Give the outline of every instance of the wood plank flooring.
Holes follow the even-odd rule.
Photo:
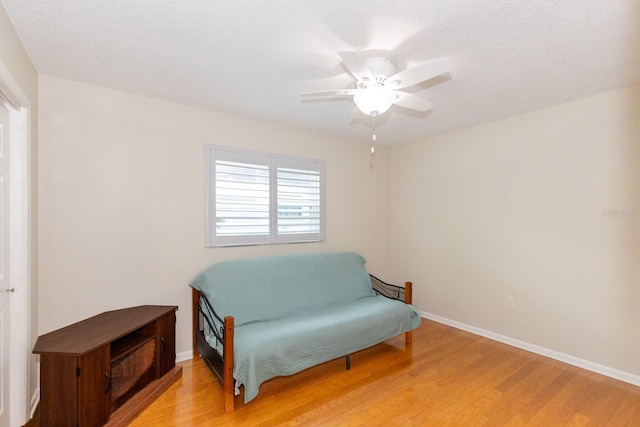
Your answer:
[[[351,371],[345,371],[344,359],[334,360],[292,376],[273,379],[263,384],[257,398],[245,405],[240,397],[236,397],[236,412],[224,414],[221,389],[202,360],[183,362],[183,377],[133,422],[132,426],[140,427],[165,425],[186,426],[239,425],[245,426],[304,425],[316,426],[376,425],[419,426],[570,426],[640,426],[640,388],[424,319],[422,326],[414,332],[414,343],[406,349],[401,336],[353,355]]]
[[[414,343],[405,349],[403,337],[397,337],[351,356],[351,371],[345,371],[344,359],[334,360],[288,377],[277,378],[264,383],[257,398],[245,405],[241,396],[236,397],[236,412],[224,414],[221,388],[202,360],[181,362],[184,375],[130,425],[138,427],[165,426],[276,426],[350,426],[354,425],[431,426],[640,426],[640,388],[424,319],[422,326],[414,332]]]

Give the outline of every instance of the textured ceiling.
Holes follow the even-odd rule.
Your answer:
[[[351,50],[360,52],[363,58],[383,55],[395,62],[399,70],[447,56],[452,62],[451,74],[411,88],[411,92],[436,103],[430,113],[413,113],[396,106],[378,119],[378,143],[385,145],[404,143],[464,127],[640,83],[640,0],[544,0],[528,1],[504,0],[348,0],[245,0],[223,1],[199,0],[0,0],[39,73],[334,134],[368,143],[370,132],[369,121],[351,120],[352,100],[303,101],[298,93],[303,92],[353,87],[353,80],[341,65],[337,51]]]

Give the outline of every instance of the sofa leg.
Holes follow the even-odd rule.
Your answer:
[[[350,370],[351,366],[350,359],[350,354],[348,354],[345,356],[346,364],[346,370]]]

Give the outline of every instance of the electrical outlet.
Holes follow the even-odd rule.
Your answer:
[[[515,310],[516,306],[516,304],[515,297],[511,296],[507,296],[506,299],[506,308]]]

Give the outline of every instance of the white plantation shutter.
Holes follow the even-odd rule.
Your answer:
[[[307,162],[288,159],[280,159],[276,162],[277,182],[277,220],[276,241],[281,242],[298,241],[314,241],[323,240],[322,213],[322,188],[321,184],[323,173],[323,165],[317,162]]]
[[[324,178],[324,161],[301,159],[271,154],[254,152],[207,145],[207,246],[226,246],[315,241],[324,240],[323,182]]]

